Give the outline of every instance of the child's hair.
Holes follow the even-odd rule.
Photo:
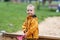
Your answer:
[[[35,6],[31,4],[30,4],[26,7],[29,8],[27,7],[31,7],[35,8]]]

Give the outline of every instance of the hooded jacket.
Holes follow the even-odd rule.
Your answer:
[[[27,33],[26,38],[38,38],[38,32],[39,34],[38,27],[38,17],[37,19],[36,15],[31,15],[33,16],[28,16],[22,26],[23,30],[23,31],[26,35]]]

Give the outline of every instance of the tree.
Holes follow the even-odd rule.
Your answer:
[[[33,0],[29,0],[29,3],[33,2],[31,1]]]
[[[40,0],[36,0],[36,6],[39,11],[40,8]]]
[[[13,2],[21,2],[21,0],[10,0]]]
[[[5,2],[9,2],[11,0],[4,0]]]

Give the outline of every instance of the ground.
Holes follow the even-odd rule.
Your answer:
[[[55,17],[57,16],[53,17],[49,17],[44,20],[45,21],[40,22],[39,27],[39,33],[40,35],[51,36],[56,37],[60,37],[60,17]]]

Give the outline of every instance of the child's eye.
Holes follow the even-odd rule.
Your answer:
[[[28,9],[27,11],[29,11]]]
[[[30,11],[32,11],[31,9]]]

